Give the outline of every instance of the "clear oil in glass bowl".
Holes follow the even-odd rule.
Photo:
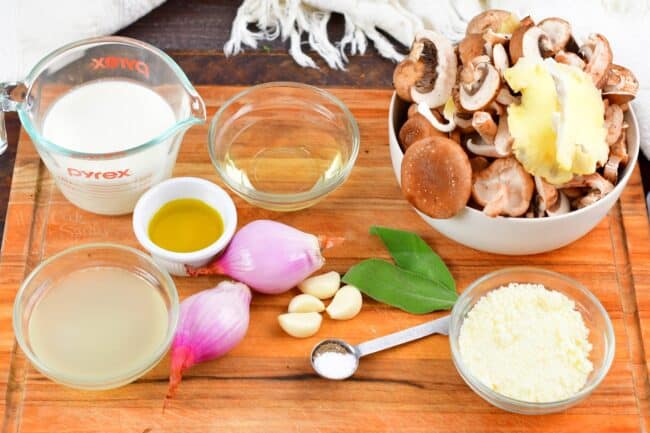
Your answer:
[[[222,108],[213,121],[210,136],[210,149],[213,161],[222,178],[231,189],[250,202],[261,207],[277,210],[294,210],[310,206],[343,182],[349,173],[358,152],[358,131],[356,123],[344,106],[330,95],[313,87],[289,83],[273,83],[256,87],[234,98]]]

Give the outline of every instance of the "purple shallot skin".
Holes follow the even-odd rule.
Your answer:
[[[246,225],[237,232],[223,254],[217,257],[206,266],[198,269],[188,268],[188,273],[193,276],[200,275],[222,274],[245,283],[258,292],[269,294],[282,293],[294,287],[323,266],[325,261],[321,253],[321,245],[326,249],[341,241],[334,238],[318,237],[278,222],[269,220],[256,220]]]
[[[166,398],[172,398],[182,378],[182,374],[184,370],[198,363],[217,358],[234,348],[244,337],[248,329],[250,304],[252,295],[250,290],[245,284],[229,281],[223,281],[214,288],[197,293],[186,299],[181,303],[177,330],[171,347],[171,366],[169,390]]]

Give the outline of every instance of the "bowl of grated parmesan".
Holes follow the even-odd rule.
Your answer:
[[[463,292],[453,308],[449,334],[453,361],[459,373],[470,388],[491,404],[507,411],[524,414],[543,414],[562,411],[586,398],[603,380],[612,364],[615,348],[615,336],[609,316],[594,294],[577,281],[552,271],[528,267],[514,267],[497,271],[484,276],[473,283]]]

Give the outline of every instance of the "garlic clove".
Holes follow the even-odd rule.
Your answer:
[[[350,285],[346,285],[337,292],[334,298],[326,309],[327,313],[332,319],[339,320],[349,320],[356,316],[360,311],[362,307],[362,296],[360,291],[355,287]]]
[[[327,273],[312,277],[305,280],[302,283],[298,284],[298,288],[304,293],[314,296],[319,299],[328,299],[335,295],[340,286],[340,274],[334,271],[332,271]]]
[[[302,313],[317,312],[321,312],[325,310],[325,306],[323,302],[319,299],[314,296],[307,294],[302,294],[294,297],[290,302],[288,308],[288,313]]]
[[[278,316],[278,321],[282,329],[288,334],[297,338],[306,338],[312,336],[317,333],[320,328],[322,320],[322,316],[316,312],[311,312],[307,313],[288,313]]]

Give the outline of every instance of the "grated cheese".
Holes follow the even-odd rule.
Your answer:
[[[562,293],[546,289],[543,285],[511,283],[488,293],[480,299],[468,313],[460,330],[459,341],[461,357],[471,373],[492,390],[515,399],[531,402],[546,402],[562,400],[573,396],[584,386],[593,367],[588,357],[592,347],[588,340],[588,331],[580,314],[575,308],[575,303]]]

